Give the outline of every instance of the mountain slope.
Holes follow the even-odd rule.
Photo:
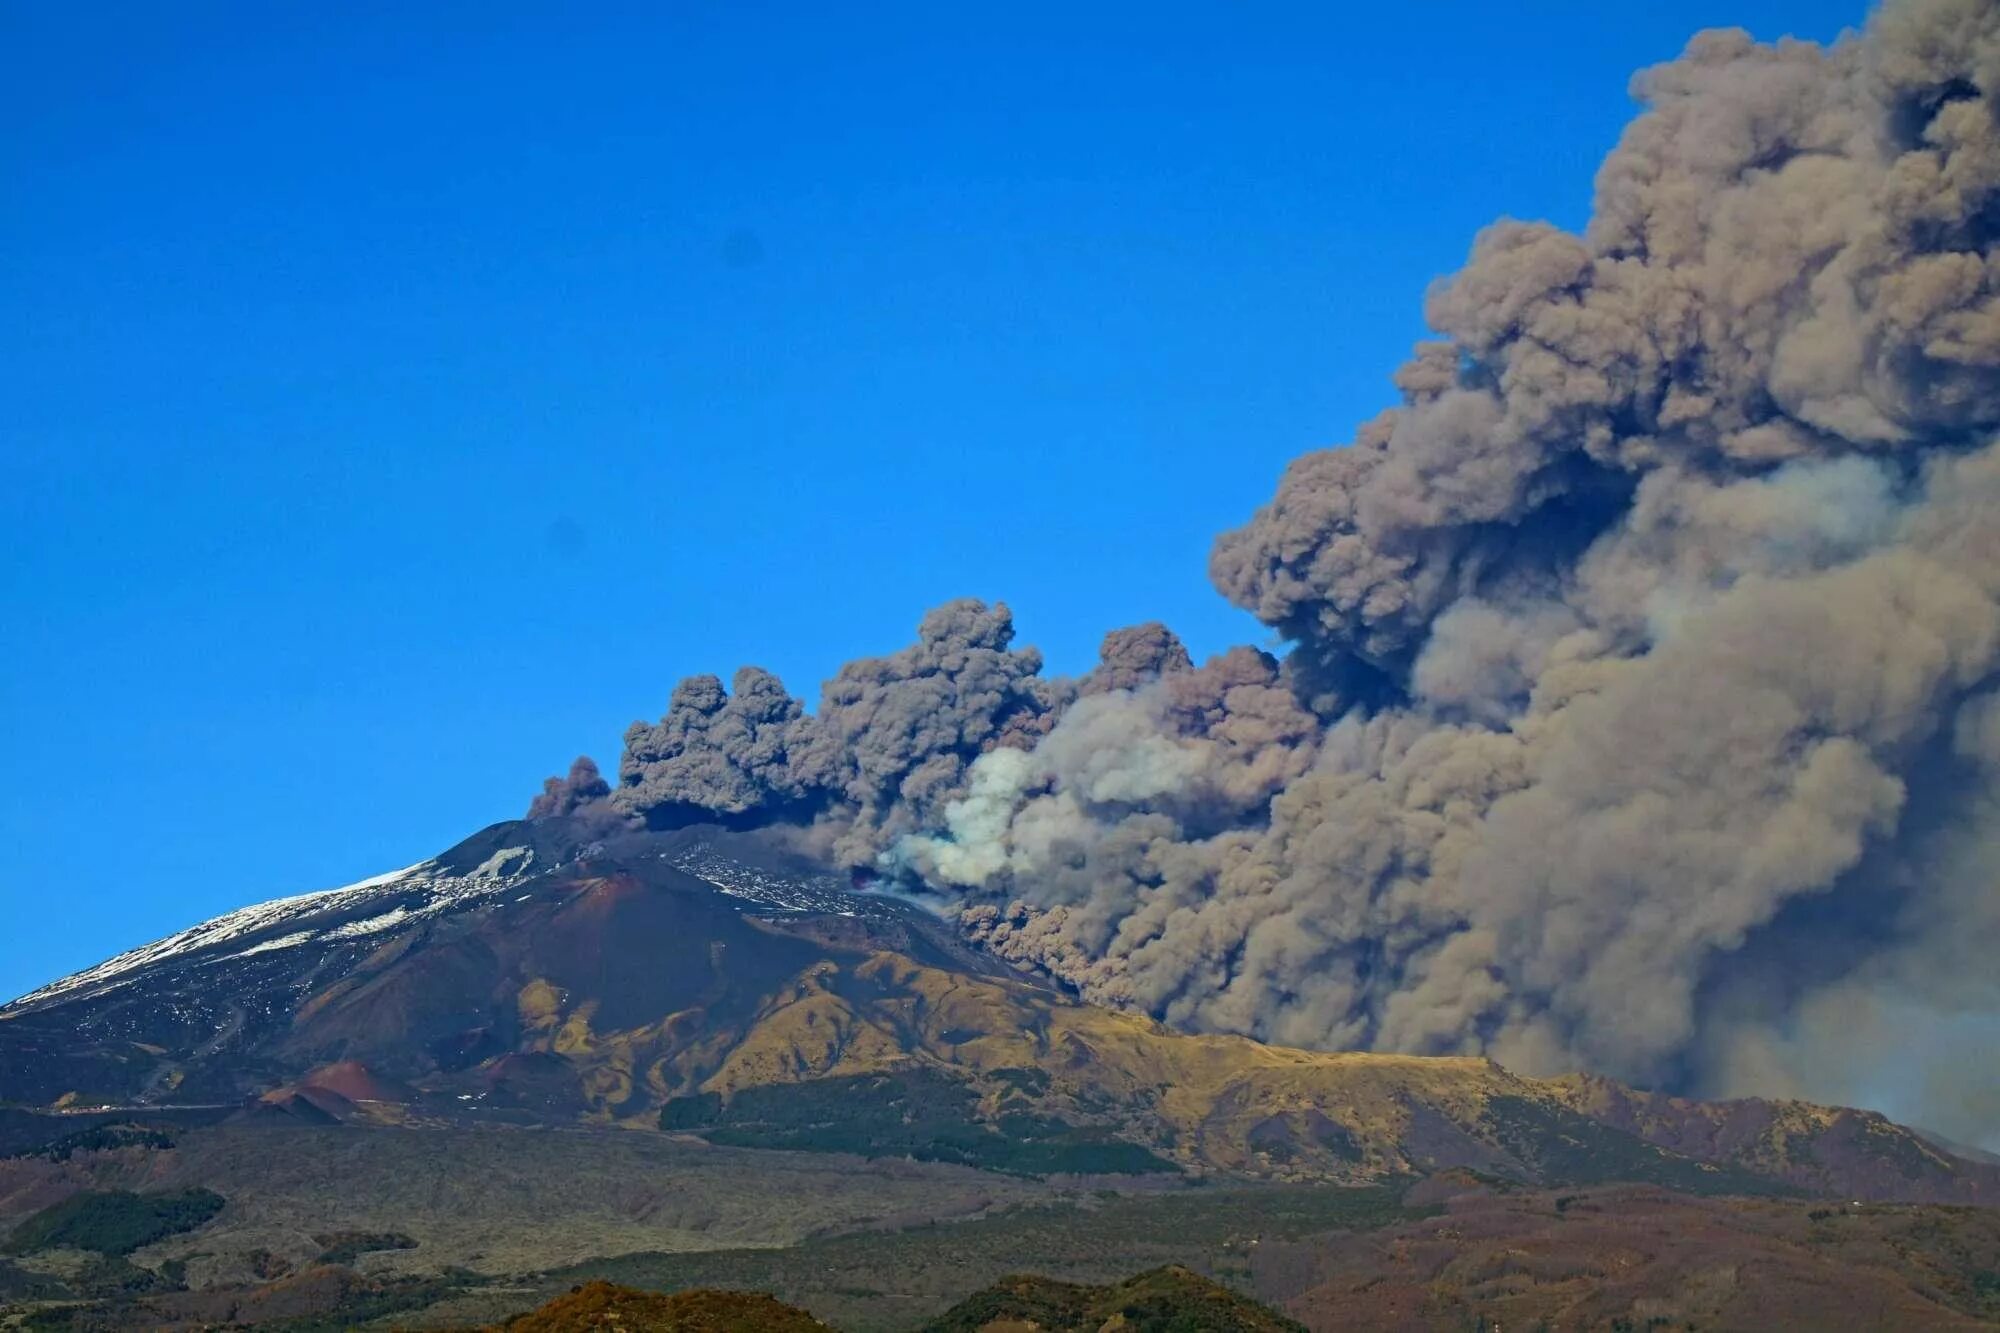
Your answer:
[[[499,1326],[500,1333],[581,1333],[586,1330],[613,1328],[633,1333],[814,1333],[829,1327],[805,1312],[758,1293],[697,1290],[666,1294],[633,1290],[597,1280]]]
[[[1986,1179],[1994,1163],[1952,1153],[1929,1136],[1900,1127],[1877,1113],[1787,1100],[1743,1099],[1709,1102],[1639,1091],[1596,1076],[1576,1075],[1543,1083],[1569,1108],[1663,1148],[1708,1160],[1725,1160],[1814,1194],[1938,1201],[1967,1198],[1967,1180]],[[1995,1195],[1973,1191],[1971,1199],[1992,1205]]]
[[[545,1009],[544,995],[588,996],[597,1021],[627,1030],[679,1013],[726,1021],[749,1014],[769,991],[821,955],[820,945],[769,930],[770,923],[811,917],[824,932],[850,924],[910,953],[969,969],[998,968],[959,946],[925,914],[886,898],[860,896],[776,846],[710,830],[599,841],[568,820],[497,824],[428,862],[340,890],[289,898],[232,913],[49,986],[0,1009],[0,1084],[18,1104],[48,1103],[72,1092],[83,1102],[231,1101],[336,1061],[357,1060],[396,1078],[466,1068],[515,1049]],[[714,844],[731,839],[732,855],[719,858]],[[706,879],[679,868],[706,864]]]
[[[967,946],[951,927],[906,902],[853,889],[809,855],[797,829],[633,831],[556,819],[495,825],[426,863],[346,889],[245,908],[0,1007],[0,1090],[23,1107],[220,1105],[275,1120],[433,1127],[591,1123],[657,1128],[739,1146],[830,1149],[951,1161],[1031,1173],[1159,1171],[1357,1183],[1457,1166],[1536,1183],[1635,1179],[1705,1193],[1796,1187],[1869,1197],[1989,1202],[2000,1198],[2000,1168],[1961,1160],[1879,1117],[1788,1104],[1680,1102],[1589,1079],[1524,1080],[1483,1059],[1289,1051],[1238,1037],[1181,1035],[1139,1015],[1094,1008]]]
[[[1185,1268],[1170,1265],[1105,1287],[1090,1287],[1031,1276],[1013,1276],[969,1297],[924,1327],[923,1333],[1000,1333],[1004,1330],[1040,1330],[1046,1333],[1096,1333],[1107,1328],[1134,1333],[1177,1333],[1181,1330],[1201,1330],[1216,1333],[1303,1333],[1303,1326]]]

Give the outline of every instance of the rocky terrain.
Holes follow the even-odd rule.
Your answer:
[[[894,897],[857,891],[771,828],[752,833],[711,826],[609,836],[577,820],[497,824],[425,864],[351,888],[245,909],[0,1008],[0,1081],[17,1109],[96,1115],[212,1111],[285,1123],[423,1128],[614,1126],[687,1134],[729,1146],[840,1150],[1049,1174],[1156,1173],[1358,1183],[1459,1166],[1538,1183],[1633,1178],[1704,1192],[1789,1187],[1877,1198],[1981,1203],[2000,1198],[2000,1167],[1955,1156],[1874,1114],[1786,1103],[1707,1104],[1641,1094],[1598,1079],[1520,1079],[1485,1059],[1291,1051],[1237,1037],[1178,1034],[1143,1016],[1097,1008],[969,948],[946,922]]]
[[[595,1277],[670,1290],[706,1285],[770,1291],[843,1328],[911,1327],[1013,1272],[1100,1287],[1151,1266],[1181,1263],[1275,1302],[1313,1328],[1365,1312],[1383,1328],[1503,1305],[1551,1320],[1670,1306],[1707,1327],[1745,1321],[1794,1281],[1874,1302],[1890,1322],[1990,1318],[1996,1260],[1989,1242],[2000,1171],[1868,1112],[1766,1100],[1705,1104],[1595,1078],[1523,1079],[1484,1059],[1299,1051],[1229,1036],[1179,1034],[1144,1016],[1095,1007],[971,948],[944,918],[831,872],[784,828],[622,831],[559,818],[496,825],[424,864],[349,888],[245,908],[0,1008],[1,1304],[45,1325],[367,1322],[492,1323]],[[812,1278],[836,1253],[843,1283]]]
[[[1097,1333],[1106,1328],[1132,1333],[1288,1333],[1300,1325],[1184,1268],[1167,1267],[1107,1286],[1088,1287],[1029,1276],[1011,1277],[972,1295],[923,1327],[923,1333]],[[616,1328],[636,1333],[810,1333],[830,1327],[807,1313],[761,1294],[698,1289],[667,1296],[594,1280],[496,1328],[503,1333],[569,1333],[573,1330]]]

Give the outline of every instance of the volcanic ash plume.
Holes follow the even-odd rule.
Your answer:
[[[1881,1102],[1865,1077],[1917,1022],[1940,1036],[1902,1111],[1961,1138],[1994,1140],[2000,1073],[1988,1057],[2000,1019],[2000,446],[2000,1],[1910,0],[1831,48],[1710,31],[1634,84],[1646,108],[1600,171],[1593,219],[1580,237],[1545,224],[1496,223],[1426,305],[1437,333],[1395,377],[1402,399],[1346,445],[1296,460],[1269,505],[1214,546],[1214,582],[1293,645],[1285,660],[1240,648],[1197,668],[1163,626],[1114,632],[1099,669],[1078,682],[1045,682],[1002,609],[961,601],[927,616],[915,647],[843,669],[810,716],[763,672],[684,683],[663,723],[633,730],[614,801],[654,819],[673,809],[818,819],[848,861],[918,878],[961,901],[965,926],[995,950],[1182,1025],[1304,1045],[1489,1054],[1532,1073],[1578,1066],[1690,1091],[1791,1091]]]
[[[1010,649],[1014,631],[1008,607],[965,598],[930,611],[920,622],[917,643],[894,654],[850,662],[825,684],[818,713],[808,715],[774,675],[753,666],[738,671],[728,692],[715,676],[693,676],[675,687],[666,716],[657,724],[634,723],[628,731],[614,806],[657,823],[716,816],[738,820],[818,816],[834,835],[836,852],[847,865],[865,865],[898,836],[931,825],[947,800],[963,793],[967,765],[983,751],[999,746],[1027,746],[1043,735],[1070,693],[1068,684],[1043,680],[1039,653]]]
[[[572,764],[566,777],[551,776],[544,781],[542,792],[531,801],[526,818],[543,819],[572,814],[579,809],[608,797],[611,790],[594,761],[589,756],[579,756]]]

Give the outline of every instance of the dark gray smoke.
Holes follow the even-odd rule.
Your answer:
[[[933,826],[945,801],[963,793],[966,768],[978,755],[997,747],[1029,747],[1043,736],[1073,692],[1067,683],[1040,679],[1041,658],[1033,649],[1015,650],[1011,614],[1006,606],[961,598],[923,616],[915,644],[887,656],[852,661],[824,685],[818,712],[809,715],[772,674],[751,666],[738,671],[728,692],[715,676],[692,676],[675,688],[665,717],[657,724],[634,723],[628,731],[614,806],[657,823],[716,817],[815,817],[833,833],[835,852],[846,865],[866,866],[899,836]]]
[[[799,802],[814,788],[824,750],[817,726],[774,674],[748,665],[735,673],[731,694],[713,674],[690,677],[674,688],[666,715],[656,726],[635,722],[626,733],[615,805],[637,814],[737,815]]]
[[[2000,993],[2000,445],[2000,0],[1899,0],[1832,48],[1711,31],[1634,83],[1646,107],[1599,173],[1594,218],[1581,236],[1536,223],[1496,223],[1426,305],[1436,333],[1395,378],[1403,400],[1344,445],[1298,459],[1268,506],[1214,546],[1215,584],[1294,645],[1286,660],[1239,648],[1197,669],[1162,625],[1109,635],[1100,668],[1076,683],[1043,681],[1003,608],[958,602],[926,616],[915,647],[843,668],[810,716],[764,673],[686,682],[661,725],[633,729],[615,800],[656,820],[684,810],[817,819],[845,857],[961,897],[966,928],[997,951],[1179,1024],[1308,1046],[1489,1053],[1531,1073],[1579,1066],[1694,1091],[1796,1092],[1881,1103],[1872,1075],[1917,1023],[1931,1035],[1902,1111],[1962,1139],[1994,1141],[2000,1070],[1990,1058]]]
[[[581,807],[601,800],[610,795],[611,788],[603,778],[595,762],[588,756],[579,756],[572,764],[566,777],[551,776],[544,781],[542,792],[531,801],[526,818],[543,819],[571,814]]]
[[[923,616],[915,644],[889,656],[848,662],[823,688],[818,712],[820,768],[848,827],[835,848],[842,857],[859,865],[901,835],[935,825],[946,801],[962,793],[967,766],[982,753],[1000,747],[1028,747],[1044,735],[1070,691],[1064,684],[1040,679],[1041,657],[1034,649],[1011,649],[1014,630],[1008,607],[961,598]]]

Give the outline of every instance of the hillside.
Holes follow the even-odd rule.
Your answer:
[[[1108,1286],[1090,1287],[1031,1276],[1013,1276],[972,1295],[923,1327],[922,1333],[1098,1333],[1105,1329],[1144,1333],[1303,1333],[1303,1325],[1258,1305],[1226,1287],[1179,1266],[1167,1266]]]
[[[1754,1330],[1780,1326],[1910,1329],[2000,1327],[2000,1210],[1784,1199],[1696,1198],[1647,1186],[1528,1191],[1463,1172],[1442,1172],[1405,1191],[1314,1185],[1041,1191],[1033,1201],[1001,1203],[948,1224],[885,1213],[832,1234],[778,1233],[779,1221],[832,1195],[859,1205],[882,1186],[882,1170],[843,1156],[691,1148],[660,1136],[584,1130],[509,1148],[521,1136],[338,1128],[286,1131],[244,1127],[192,1131],[183,1147],[112,1149],[164,1159],[201,1152],[202,1160],[154,1162],[159,1177],[237,1162],[224,1212],[194,1230],[121,1257],[53,1251],[0,1262],[0,1323],[8,1306],[48,1329],[199,1328],[227,1322],[316,1328],[494,1326],[596,1280],[667,1293],[707,1288],[766,1293],[848,1333],[907,1333],[986,1292],[1071,1302],[1080,1290],[1118,1287],[1135,1272],[1177,1264],[1317,1330],[1461,1330],[1474,1325],[1596,1330],[1619,1324]],[[287,1217],[282,1176],[249,1173],[253,1157],[324,1173],[324,1187]],[[539,1272],[535,1257],[580,1245],[641,1245],[649,1232],[677,1252],[625,1252]],[[705,1249],[699,1218],[735,1208],[737,1248]],[[901,1163],[903,1185],[971,1178],[993,1174]],[[378,1144],[408,1140],[409,1155],[360,1173]],[[673,1158],[601,1155],[618,1144],[664,1143]],[[762,1227],[740,1228],[756,1190],[766,1192]],[[403,1220],[396,1232],[349,1229],[388,1216]],[[739,1158],[727,1183],[704,1155]],[[593,1226],[572,1227],[590,1198],[599,1200]],[[311,1234],[313,1215],[337,1218],[342,1229]],[[71,1172],[96,1169],[87,1151],[63,1164]],[[467,1157],[467,1146],[491,1139],[484,1159]],[[695,1231],[659,1225],[676,1214]],[[213,1135],[246,1142],[203,1145]]]
[[[816,1333],[829,1327],[808,1314],[761,1294],[702,1290],[664,1294],[634,1290],[599,1281],[586,1284],[528,1313],[495,1326],[496,1333],[573,1333],[612,1328],[634,1333]]]
[[[666,1131],[724,1145],[906,1157],[1030,1174],[1152,1174],[1360,1184],[1460,1166],[1533,1184],[1636,1179],[1701,1193],[1798,1189],[1854,1196],[1980,1202],[2000,1198],[2000,1167],[1963,1160],[1876,1116],[1785,1103],[1704,1104],[1641,1094],[1598,1079],[1524,1080],[1483,1059],[1297,1051],[1228,1036],[1179,1034],[1139,1015],[1093,1007],[968,947],[946,922],[893,897],[863,892],[808,854],[795,830],[730,831],[713,825],[613,835],[571,819],[498,824],[424,864],[349,888],[246,908],[0,1008],[0,1082],[20,1105],[46,1112],[105,1105],[155,1113],[202,1108],[273,1123],[451,1129],[583,1125]]]
[[[1181,1034],[1140,1015],[1095,1007],[968,946],[949,922],[831,872],[793,829],[620,832],[557,819],[497,825],[421,865],[348,888],[244,908],[0,1008],[0,1238],[0,1305],[55,1328],[498,1324],[550,1299],[549,1320],[609,1318],[569,1289],[601,1278],[635,1288],[763,1291],[839,1329],[1089,1326],[1146,1306],[1162,1282],[1201,1310],[1251,1294],[1313,1328],[1455,1326],[1500,1304],[1564,1326],[1596,1327],[1605,1311],[1701,1310],[1701,1327],[1754,1327],[1795,1282],[1877,1303],[1891,1326],[1975,1326],[1989,1308],[1990,1209],[1853,1217],[1805,1199],[1746,1213],[1745,1196],[1986,1203],[2000,1197],[2000,1172],[1868,1113],[1791,1103],[1687,1101],[1591,1078],[1523,1079],[1486,1060],[1290,1050],[1231,1036]],[[618,1310],[687,1313],[698,1302],[618,1295]],[[1201,1274],[1119,1290],[1132,1273],[1165,1265]],[[1757,1258],[1719,1287],[1715,1266],[1731,1246]]]
[[[1103,1287],[1088,1287],[1029,1276],[1013,1276],[967,1298],[939,1317],[924,1324],[920,1333],[1097,1333],[1106,1328],[1126,1333],[1289,1333],[1304,1327],[1186,1269],[1170,1266]],[[615,1328],[634,1333],[809,1333],[830,1328],[809,1314],[761,1293],[695,1289],[666,1294],[626,1288],[600,1280],[586,1283],[528,1313],[492,1326],[493,1333],[580,1333],[584,1330]]]
[[[1257,1246],[1250,1280],[1258,1294],[1314,1329],[1483,1328],[1573,1330],[1668,1328],[1757,1332],[1776,1328],[1962,1330],[2000,1328],[2000,1211],[1930,1206],[1694,1198],[1652,1189],[1621,1186],[1574,1192],[1469,1192],[1447,1201],[1440,1215],[1363,1232]]]

